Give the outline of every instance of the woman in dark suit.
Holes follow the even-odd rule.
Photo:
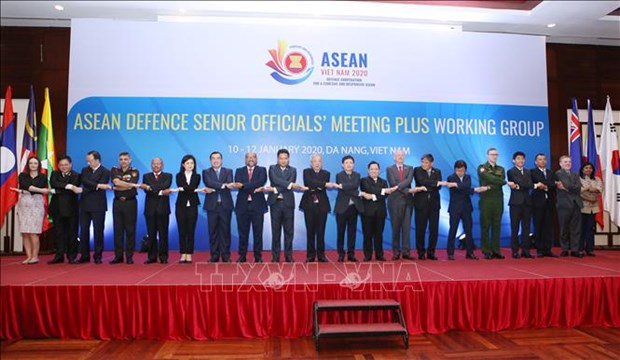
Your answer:
[[[176,183],[178,187],[178,194],[175,213],[179,235],[179,244],[181,256],[180,263],[191,263],[194,250],[194,244],[195,232],[198,214],[198,206],[200,202],[198,195],[195,191],[198,187],[200,183],[200,176],[196,171],[196,161],[194,155],[186,155],[182,158],[180,170],[176,175]]]
[[[362,226],[364,238],[363,245],[364,261],[371,261],[374,248],[376,261],[385,261],[383,250],[383,234],[386,216],[386,210],[385,199],[394,189],[388,187],[387,181],[379,177],[380,167],[376,161],[371,161],[368,165],[368,170],[369,176],[361,179],[360,190],[365,194],[363,197],[364,210],[362,214]]]

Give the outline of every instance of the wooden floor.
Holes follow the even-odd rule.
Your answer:
[[[404,350],[400,337],[329,339],[322,341],[321,351],[316,353],[313,338],[291,339],[274,338],[264,339],[208,341],[155,341],[147,340],[125,341],[105,341],[59,340],[49,339],[9,342],[3,341],[0,346],[2,360],[15,359],[208,359],[352,359],[358,360],[385,359],[589,359],[620,359],[620,328],[579,328],[575,329],[563,329],[517,330],[494,333],[468,332],[450,332],[440,335],[421,335],[410,337],[410,350]]]

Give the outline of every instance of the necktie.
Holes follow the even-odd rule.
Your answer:
[[[521,172],[521,175],[524,175],[524,172],[522,168],[520,172]]]
[[[404,175],[403,168],[402,166],[398,166],[399,177],[401,182],[404,180]]]
[[[217,192],[217,201],[218,203],[221,202],[220,192],[218,190]],[[216,177],[219,182],[220,169],[218,169],[214,172],[216,172]]]
[[[249,181],[251,181],[253,172],[253,168],[248,168],[248,177]],[[252,197],[251,193],[248,193],[248,201],[252,201]]]
[[[544,178],[546,179],[547,178],[546,173],[546,169],[544,169],[542,170]]]
[[[155,174],[155,181],[158,181],[159,175],[160,174]]]

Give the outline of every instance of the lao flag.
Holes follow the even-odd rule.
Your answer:
[[[11,86],[9,86],[6,92],[0,136],[0,223],[0,227],[4,224],[5,218],[8,212],[14,207],[18,200],[18,193],[9,189],[18,187],[17,159],[16,152],[16,120],[13,110]]]
[[[571,117],[569,123],[569,156],[571,157],[572,163],[571,172],[579,172],[581,166],[582,156],[581,133],[581,127],[578,114],[577,100],[574,97],[572,100],[572,110]]]
[[[618,134],[612,116],[612,111],[608,95],[605,111],[599,151],[604,188],[604,210],[609,212],[611,221],[620,227],[620,155],[618,145]]]
[[[595,130],[593,119],[591,102],[588,98],[588,136],[587,140],[586,153],[587,157],[586,160],[594,165],[594,175],[602,180],[602,176],[600,160],[597,153]],[[603,201],[602,194],[599,194],[598,201],[599,207],[599,211],[596,215],[596,220],[602,230],[604,228],[603,207]]]

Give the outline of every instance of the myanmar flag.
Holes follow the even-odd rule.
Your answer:
[[[49,181],[52,171],[57,169],[52,123],[51,112],[51,108],[49,96],[49,88],[45,88],[44,101],[44,105],[41,119],[37,154],[42,164],[42,170],[46,175]],[[43,231],[48,230],[51,226],[48,216],[44,218]],[[44,197],[45,203],[46,214],[47,216],[48,203],[49,197]]]

